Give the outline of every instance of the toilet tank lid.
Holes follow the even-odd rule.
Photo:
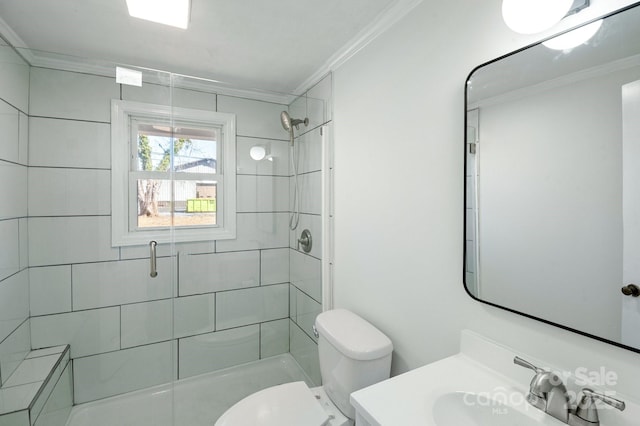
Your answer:
[[[372,360],[384,357],[392,352],[393,348],[392,343],[388,337],[375,327],[365,320],[352,312],[344,309],[336,309],[334,310],[326,311],[318,315],[316,319],[316,326],[318,333],[342,353],[352,359],[357,360]]]

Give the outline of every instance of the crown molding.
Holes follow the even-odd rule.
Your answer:
[[[0,37],[7,43],[21,56],[22,56],[30,65],[34,57],[33,53],[28,49],[26,44],[0,16]]]
[[[335,70],[362,49],[386,31],[393,25],[405,16],[424,0],[398,0],[388,6],[368,25],[330,57],[326,62],[295,89],[293,93],[298,94],[302,94],[323,78],[327,74]]]

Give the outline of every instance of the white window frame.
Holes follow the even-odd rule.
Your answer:
[[[148,244],[152,240],[162,243],[232,239],[236,238],[236,120],[234,114],[150,104],[130,101],[115,100],[111,101],[111,158],[112,162],[111,183],[112,207],[112,247]],[[222,155],[217,160],[216,178],[219,182],[217,200],[216,225],[143,229],[136,226],[130,226],[130,221],[138,214],[132,215],[133,209],[137,210],[137,198],[132,197],[131,193],[136,187],[134,180],[141,175],[141,171],[132,171],[133,153],[131,143],[138,143],[131,127],[131,122],[140,119],[144,121],[156,120],[160,123],[191,123],[196,126],[220,127],[222,136],[218,150]],[[180,173],[169,171],[165,173],[165,179],[179,178]],[[147,172],[156,176],[159,172]]]

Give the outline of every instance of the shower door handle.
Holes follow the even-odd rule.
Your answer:
[[[158,275],[157,271],[156,254],[156,250],[157,242],[152,240],[149,244],[150,250],[150,275],[153,279],[154,278]]]

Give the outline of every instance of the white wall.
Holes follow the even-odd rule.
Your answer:
[[[335,301],[337,306],[349,308],[365,317],[390,336],[394,344],[393,373],[399,373],[457,352],[460,329],[470,328],[522,351],[569,369],[581,366],[595,369],[605,364],[620,371],[617,391],[638,394],[638,354],[616,348],[588,338],[480,304],[466,295],[462,285],[463,221],[464,82],[469,72],[478,65],[534,41],[535,37],[518,36],[508,30],[501,20],[500,1],[451,0],[446,2],[425,1],[392,28],[336,70],[334,76],[335,174]],[[595,0],[588,13],[593,16],[630,2]],[[586,17],[573,17],[568,25]]]

